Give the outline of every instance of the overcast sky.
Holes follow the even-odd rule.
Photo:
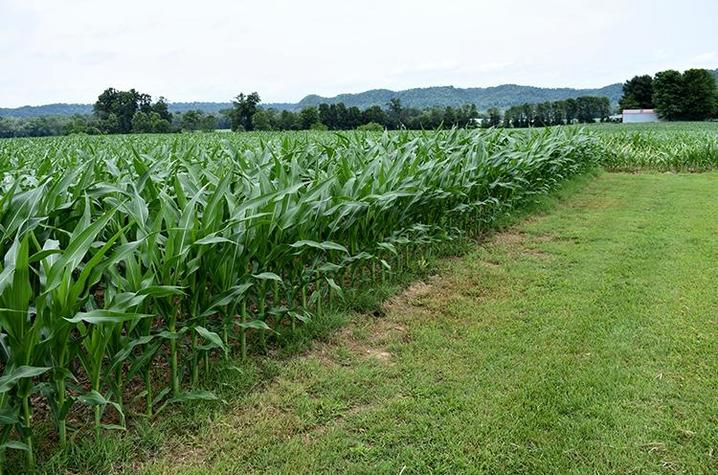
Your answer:
[[[718,0],[438,0],[294,0],[204,0],[200,1],[164,0],[0,0],[0,108],[59,102],[93,102],[105,87],[133,88],[174,101],[227,101],[240,92],[259,91],[264,102],[295,102],[311,92],[326,96],[375,88],[400,89],[441,85],[464,87],[512,83],[552,87],[600,87],[639,74],[670,68],[718,67]]]

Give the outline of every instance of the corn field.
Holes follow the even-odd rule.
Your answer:
[[[602,163],[605,168],[612,171],[633,171],[644,170],[697,172],[711,170],[718,168],[718,123],[686,123],[631,124],[602,125],[595,128],[603,143]]]
[[[0,141],[2,261],[0,283],[0,465],[7,460],[6,450],[19,450],[28,470],[34,463],[33,411],[42,404],[63,448],[79,430],[87,429],[97,437],[109,430],[125,428],[131,415],[126,390],[130,382],[143,389],[133,398],[148,418],[170,404],[216,397],[201,387],[201,378],[218,358],[246,358],[265,351],[278,334],[326,313],[350,287],[389,278],[428,253],[439,243],[461,236],[477,236],[491,227],[495,220],[570,177],[597,165],[600,149],[595,137],[578,129],[564,128],[519,134],[452,130],[443,132],[379,134],[220,134],[175,136],[85,137]]]

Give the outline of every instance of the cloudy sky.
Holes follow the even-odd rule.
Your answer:
[[[241,91],[259,91],[265,102],[295,102],[311,92],[326,95],[377,88],[401,89],[439,85],[486,86],[510,83],[544,86],[600,87],[639,74],[670,68],[718,67],[718,0],[441,0],[301,0],[205,0],[201,1],[165,0],[0,0],[0,108],[58,102],[92,102],[105,87],[133,88],[174,101],[226,101]]]

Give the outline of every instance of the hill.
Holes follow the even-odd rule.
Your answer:
[[[493,107],[504,108],[524,103],[534,103],[559,100],[587,95],[608,97],[612,103],[617,103],[622,93],[622,85],[617,83],[598,89],[546,88],[509,84],[485,88],[458,88],[451,86],[409,89],[401,91],[393,91],[385,89],[372,90],[356,94],[343,94],[333,97],[323,97],[315,95],[307,96],[296,105],[300,108],[317,105],[321,103],[333,103],[342,102],[349,106],[364,108],[376,105],[383,106],[391,99],[399,98],[404,106],[409,107],[422,108],[436,106],[458,106],[469,103],[474,103],[480,111]]]

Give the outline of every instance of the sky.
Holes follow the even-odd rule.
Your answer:
[[[511,83],[546,87],[598,87],[669,68],[682,70],[692,67],[718,68],[718,0],[438,0],[298,0],[193,0],[0,0],[0,108],[61,102],[92,103],[105,88],[134,89],[172,101],[228,101],[240,92],[258,91],[264,102],[296,102],[308,94],[332,95],[377,88],[400,89],[435,86],[482,87]]]

